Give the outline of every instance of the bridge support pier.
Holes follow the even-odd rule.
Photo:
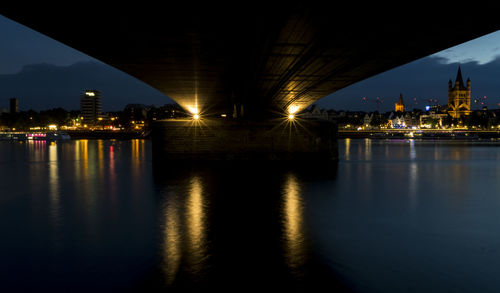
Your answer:
[[[337,135],[337,124],[331,121],[285,120],[252,121],[218,118],[194,120],[188,119],[169,119],[154,122],[152,133],[154,159],[173,160],[265,160],[298,161],[334,161],[338,160]]]

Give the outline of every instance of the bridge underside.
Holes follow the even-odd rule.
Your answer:
[[[410,10],[405,14],[397,10],[363,6],[356,9],[334,9],[318,6],[259,6],[218,7],[211,5],[198,6],[194,3],[142,8],[123,5],[111,9],[81,7],[61,12],[61,7],[42,6],[27,12],[24,7],[16,9],[0,8],[0,13],[123,71],[141,80],[164,93],[185,108],[205,114],[222,114],[255,117],[265,116],[272,112],[299,111],[323,97],[358,81],[457,44],[499,29],[499,24],[484,18],[476,22],[459,22],[453,13],[429,15],[429,11]]]

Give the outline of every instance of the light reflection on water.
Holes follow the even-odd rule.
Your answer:
[[[496,248],[500,240],[500,226],[496,216],[500,203],[498,196],[500,168],[498,161],[500,144],[481,141],[437,141],[408,139],[394,140],[371,140],[369,148],[366,140],[352,140],[348,141],[339,140],[339,174],[335,188],[320,201],[309,202],[311,236],[318,245],[314,248],[324,252],[325,258],[336,263],[337,270],[347,279],[351,280],[356,292],[495,292],[500,283],[495,276],[496,267],[500,264],[500,255]]]
[[[350,159],[350,154],[351,150],[350,145],[351,140],[350,138],[346,138],[345,141],[345,160],[349,161]]]
[[[311,253],[304,215],[304,204],[302,186],[305,177],[293,169],[270,165],[261,169],[262,164],[246,163],[239,165],[226,164],[180,167],[175,170],[170,170],[162,165],[153,168],[163,207],[161,214],[163,225],[162,269],[167,290],[193,291],[204,290],[208,288],[227,289],[242,283],[247,288],[256,288],[264,285],[269,288],[286,288],[295,290],[322,286],[328,288],[337,288],[341,286],[330,272],[321,265]],[[332,176],[330,172],[322,173],[321,178]],[[318,172],[309,170],[307,174],[314,176]],[[157,287],[162,286],[159,279]]]
[[[189,193],[188,198],[186,201],[186,228],[188,237],[187,241],[189,249],[189,265],[192,269],[193,274],[199,274],[204,268],[204,261],[207,255],[205,240],[206,236],[206,220],[204,198],[202,183],[200,177],[194,176],[189,183]]]
[[[57,229],[60,224],[60,196],[59,177],[58,147],[55,142],[49,144],[48,158],[49,170],[49,177],[50,199],[51,215],[53,223],[54,228]]]
[[[285,255],[287,263],[295,277],[301,277],[302,273],[301,269],[302,269],[306,261],[307,254],[305,250],[305,240],[303,206],[302,194],[298,180],[293,173],[289,173],[286,177],[283,189],[283,218],[285,250]]]
[[[311,292],[324,287],[337,291],[344,280],[358,292],[386,292],[495,291],[500,285],[496,277],[496,269],[500,264],[500,233],[500,224],[496,220],[500,203],[497,193],[500,188],[500,148],[485,144],[407,140],[366,140],[348,139],[339,141],[340,163],[331,170],[318,163],[307,166],[284,167],[260,163],[231,165],[184,166],[178,163],[158,163],[152,160],[149,141],[76,140],[65,142],[0,143],[0,173],[2,192],[0,196],[0,227],[4,235],[0,245],[0,290],[14,286],[22,292],[48,287],[54,291],[144,291],[197,291],[233,288],[291,290]]]
[[[164,236],[164,243],[163,260],[164,258],[163,268],[167,285],[171,285],[175,279],[179,268],[182,254],[182,241],[180,233],[182,228],[180,224],[180,220],[178,211],[179,207],[175,196],[171,196],[165,205],[165,213]]]
[[[165,275],[166,284],[169,286],[173,284],[179,272],[181,263],[183,263],[182,271],[191,277],[194,283],[206,268],[205,264],[208,260],[210,256],[207,250],[206,236],[208,221],[206,213],[206,202],[203,186],[203,180],[198,174],[194,173],[184,181],[182,185],[173,187],[168,187],[164,190],[164,194],[165,201],[163,211],[164,222],[163,253],[163,271]]]

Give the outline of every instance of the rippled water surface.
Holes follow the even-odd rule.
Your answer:
[[[208,289],[261,290],[267,287],[297,291],[414,292],[496,292],[500,286],[498,271],[500,263],[500,145],[494,142],[477,142],[348,139],[339,141],[339,164],[316,163],[296,166],[262,163],[191,165],[159,162],[152,159],[150,141],[75,140],[64,142],[0,142],[0,287],[1,292],[45,290],[82,292],[97,291],[200,291]]]

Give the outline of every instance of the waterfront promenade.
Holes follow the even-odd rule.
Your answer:
[[[459,129],[391,129],[369,130],[338,130],[338,138],[413,138],[450,139],[479,139],[500,138],[500,130],[497,129],[493,130],[481,130]]]

